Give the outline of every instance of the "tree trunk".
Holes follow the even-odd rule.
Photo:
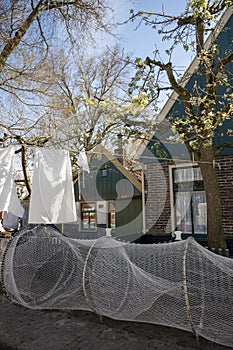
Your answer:
[[[43,5],[43,0],[40,0],[36,7],[35,7],[24,22],[16,33],[13,38],[9,39],[5,46],[2,50],[0,54],[0,72],[2,72],[7,60],[11,54],[19,44],[28,29],[31,25],[42,9]]]
[[[201,169],[202,173],[205,190],[206,194],[207,208],[207,233],[208,247],[217,249],[219,248],[226,249],[226,244],[222,224],[222,217],[221,200],[220,189],[214,164],[214,153],[212,147],[205,147],[201,150],[201,156],[199,165]]]
[[[22,145],[22,149],[21,150],[22,154],[21,159],[23,174],[24,174],[25,184],[29,194],[29,197],[31,194],[31,188],[30,177],[28,173],[27,166],[27,159],[26,150],[26,146]]]

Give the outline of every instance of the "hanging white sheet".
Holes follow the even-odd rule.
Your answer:
[[[3,223],[3,227],[6,229],[14,228],[14,229],[18,228],[18,216],[16,216],[13,214],[9,212],[5,212],[4,215]]]
[[[14,160],[15,154],[15,150],[14,146],[10,146],[0,150],[0,211],[6,211],[11,213],[19,217],[23,217],[24,209],[21,205],[17,195],[17,192],[13,176]]]
[[[90,171],[87,158],[85,151],[80,151],[80,152],[77,158],[78,163],[81,168],[82,166],[82,169],[83,171],[87,171],[89,173]]]
[[[32,190],[29,211],[29,223],[43,223],[47,224],[52,223],[64,223],[73,222],[77,220],[73,186],[70,160],[68,151],[64,150],[50,149],[35,149],[35,165],[33,170],[32,185]]]

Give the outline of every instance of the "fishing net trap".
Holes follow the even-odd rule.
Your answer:
[[[23,231],[10,241],[4,255],[2,266],[2,282],[6,292],[12,301],[29,308],[40,309],[69,309],[93,311],[97,314],[119,320],[152,323],[171,327],[193,332],[196,337],[201,336],[209,340],[229,347],[233,347],[233,260],[213,253],[201,246],[192,238],[182,241],[159,244],[138,244],[121,242],[111,237],[102,237],[96,240],[80,240],[67,238],[51,227],[39,226],[27,231]]]

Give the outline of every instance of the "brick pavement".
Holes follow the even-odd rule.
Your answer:
[[[192,350],[197,349],[210,350],[218,350],[231,349],[200,339],[198,345],[192,333],[156,325],[131,322],[125,322],[112,320],[104,317],[101,322],[99,317],[93,313],[82,311],[44,311],[27,309],[21,306],[15,305],[1,295],[0,296],[0,349],[11,350],[9,349],[28,350],[171,350]]]

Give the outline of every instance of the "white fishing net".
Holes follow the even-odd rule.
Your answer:
[[[215,342],[228,346],[233,346],[233,260],[215,254],[202,247],[192,238],[178,242],[158,244],[148,244],[144,245],[120,242],[110,237],[103,237],[97,240],[76,240],[65,237],[50,227],[38,227],[26,232],[23,232],[11,240],[5,252],[3,263],[2,276],[5,289],[10,298],[15,302],[34,309],[72,309],[93,311],[100,315],[106,316],[114,319],[154,323],[194,332],[195,337],[201,336]]]

